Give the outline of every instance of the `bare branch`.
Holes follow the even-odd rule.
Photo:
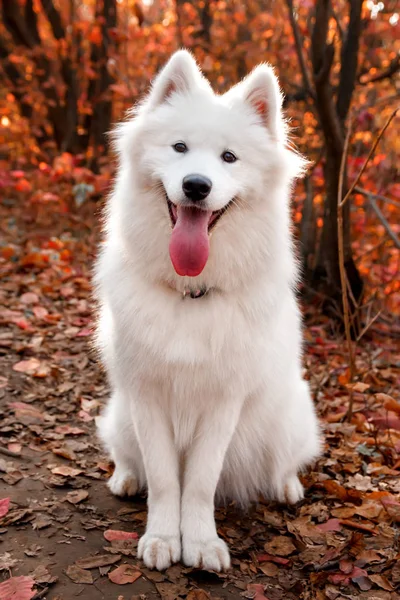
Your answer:
[[[358,186],[354,187],[354,191],[363,195],[367,196],[371,196],[373,199],[380,200],[386,203],[391,204],[395,206],[400,207],[400,202],[398,202],[392,199],[382,195],[370,192],[367,190]]]
[[[343,209],[344,203],[342,202],[343,188],[346,166],[349,142],[352,129],[351,121],[348,126],[341,162],[339,180],[337,202],[338,245],[338,251],[340,278],[341,282],[342,297],[343,315],[345,328],[345,332],[348,349],[349,359],[350,382],[353,382],[355,374],[355,368],[354,351],[351,336],[349,313],[349,307],[347,287],[347,279],[344,258],[343,216]],[[347,414],[347,418],[350,422],[353,412],[353,390],[350,388],[349,397],[349,404]]]
[[[383,71],[367,79],[359,78],[359,84],[366,85],[370,83],[375,82],[381,81],[385,79],[390,78],[400,70],[400,52],[392,60],[387,68]]]
[[[294,37],[296,50],[300,68],[302,73],[303,82],[305,90],[311,95],[314,96],[311,82],[304,55],[303,48],[303,41],[299,30],[297,21],[294,14],[293,4],[293,0],[286,0],[287,5],[289,13],[289,17]]]
[[[340,203],[341,208],[345,204],[350,196],[353,192],[366,168],[381,138],[389,125],[398,112],[399,108],[398,106],[391,114],[387,120],[384,126],[381,130],[376,138],[374,143],[371,148],[365,161],[358,175],[343,199]]]
[[[397,248],[400,249],[400,239],[393,230],[374,199],[372,194],[367,193],[365,194],[369,201],[372,207],[385,229],[389,236],[392,240]]]

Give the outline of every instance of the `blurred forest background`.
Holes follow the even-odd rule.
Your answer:
[[[106,132],[147,89],[151,78],[179,46],[191,49],[207,77],[221,93],[261,61],[267,61],[276,67],[285,96],[285,108],[292,125],[293,141],[314,164],[296,191],[294,209],[305,275],[305,290],[316,292],[326,313],[340,319],[342,306],[338,251],[337,201],[340,169],[347,129],[352,122],[346,166],[347,181],[354,181],[377,134],[399,102],[400,36],[400,10],[397,0],[300,0],[253,0],[177,1],[169,0],[2,0],[0,32],[0,189],[11,186],[37,204],[46,204],[46,210],[66,210],[89,197],[106,191],[114,166],[110,159]],[[357,188],[343,208],[343,252],[353,337],[358,336],[381,309],[389,314],[400,305],[399,258],[400,187],[399,178],[400,137],[396,118],[384,135]],[[60,178],[73,184],[67,192],[50,188]]]
[[[399,600],[400,585],[400,344],[400,155],[399,114],[394,114],[400,99],[400,0],[0,0],[0,534],[0,599],[71,598],[80,595],[88,600],[127,598],[214,600],[243,597],[264,600]],[[217,91],[223,92],[263,60],[275,66],[284,94],[284,108],[291,123],[293,143],[311,160],[310,170],[294,190],[292,210],[299,257],[303,266],[304,368],[325,434],[325,451],[316,467],[302,477],[307,498],[295,508],[260,503],[245,518],[230,507],[217,511],[218,531],[234,551],[233,569],[221,579],[204,578],[177,565],[161,575],[147,570],[136,559],[136,544],[146,518],[144,498],[120,501],[107,493],[104,480],[113,472],[96,440],[94,423],[109,390],[90,344],[93,328],[91,272],[100,237],[101,213],[116,167],[106,134],[148,88],[150,80],[177,48],[188,47]]]

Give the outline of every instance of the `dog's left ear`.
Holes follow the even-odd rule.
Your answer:
[[[167,101],[175,93],[185,93],[202,86],[209,86],[208,82],[204,79],[193,56],[187,50],[179,50],[173,54],[168,62],[159,74],[154,80],[150,94],[146,102],[146,107],[153,109]]]
[[[282,95],[277,78],[274,73],[273,68],[266,64],[262,64],[257,67],[240,83],[236,87],[236,93],[239,92],[241,97],[257,114],[261,121],[267,128],[273,137],[278,141],[283,141],[285,133],[285,129],[282,118]]]

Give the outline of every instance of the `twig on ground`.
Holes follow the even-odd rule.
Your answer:
[[[2,454],[6,456],[18,459],[29,461],[31,461],[31,457],[24,455],[11,451],[6,448],[0,446],[0,454]]]

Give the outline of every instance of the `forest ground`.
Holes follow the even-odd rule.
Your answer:
[[[0,422],[0,583],[0,600],[40,598],[67,600],[75,598],[116,600],[188,598],[192,600],[227,598],[253,598],[257,600],[342,599],[394,600],[400,598],[399,524],[400,520],[400,413],[399,380],[400,354],[398,333],[383,326],[366,335],[356,348],[357,381],[353,389],[354,407],[350,423],[345,420],[350,385],[345,343],[314,303],[305,305],[305,376],[309,378],[325,434],[325,451],[317,465],[302,477],[306,490],[306,499],[293,508],[261,501],[244,513],[231,506],[216,511],[219,534],[230,544],[233,568],[228,574],[214,574],[175,565],[164,573],[150,572],[136,556],[137,537],[143,532],[146,518],[145,498],[118,500],[110,494],[105,483],[113,468],[103,455],[95,435],[95,418],[108,394],[107,383],[91,347],[92,315],[90,272],[99,237],[99,203],[88,201],[76,211],[51,211],[51,192],[47,203],[26,205],[14,196],[3,197],[0,205],[1,243]]]

